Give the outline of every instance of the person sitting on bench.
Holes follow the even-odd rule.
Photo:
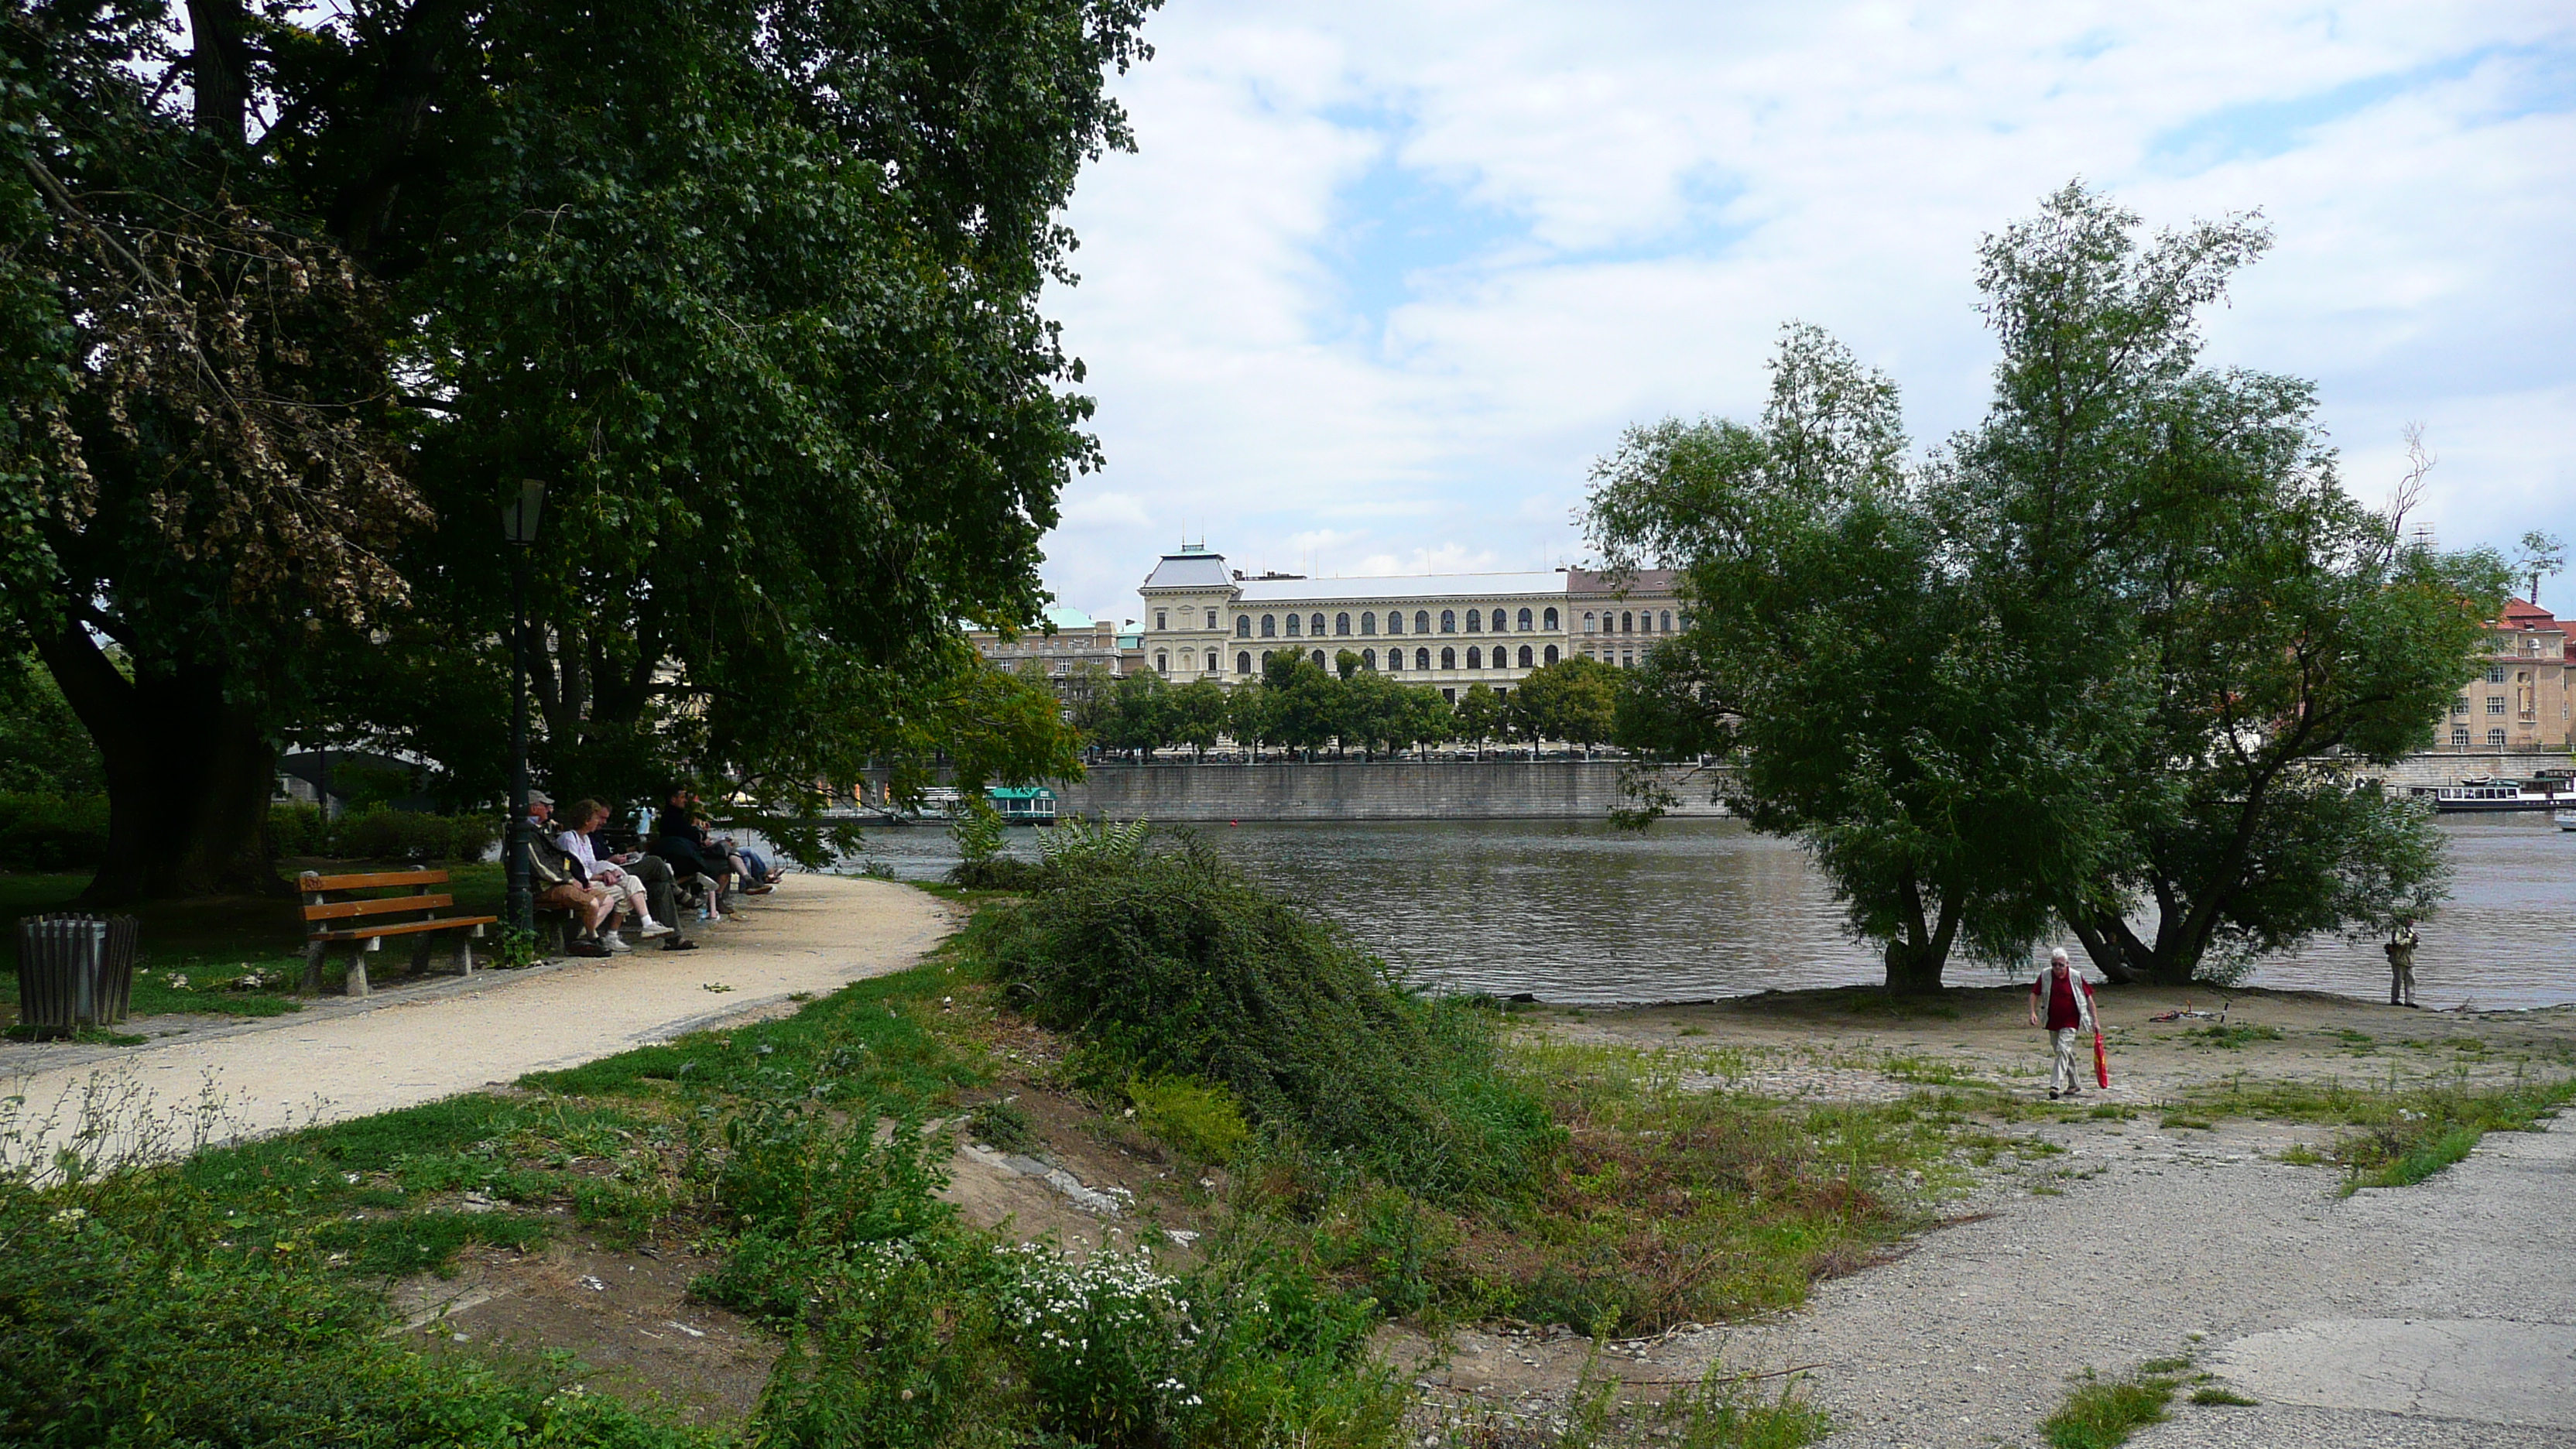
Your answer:
[[[578,932],[566,948],[571,956],[607,957],[624,947],[622,940],[613,948],[607,941],[615,938],[613,926],[604,940],[600,928],[614,919],[621,896],[606,886],[591,884],[582,877],[580,863],[551,840],[531,836],[526,845],[529,878],[536,908],[570,912]]]
[[[733,860],[707,842],[704,831],[691,816],[696,795],[684,787],[673,790],[657,821],[658,833],[652,849],[681,877],[696,876],[708,882],[701,920],[720,921],[735,904],[722,898],[740,872]]]
[[[609,818],[609,807],[595,799],[578,800],[561,819],[569,827],[556,837],[556,844],[581,865],[586,880],[625,895],[626,913],[638,923],[640,935],[647,939],[674,934],[675,927],[655,918],[652,897],[658,893],[663,914],[676,919],[676,908],[670,888],[671,872],[666,862],[633,851],[600,858],[595,851],[592,836]],[[607,942],[613,951],[621,943],[612,935]]]

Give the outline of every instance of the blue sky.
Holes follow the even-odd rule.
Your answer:
[[[1751,414],[1776,329],[1791,319],[1823,324],[1901,384],[1914,437],[1936,441],[1982,410],[1993,349],[1972,308],[1975,243],[2075,175],[2110,191],[2157,226],[2260,207],[2278,243],[2209,320],[2210,360],[2316,377],[2350,490],[2376,503],[2400,473],[2405,425],[2420,422],[2440,459],[2423,510],[2447,545],[2507,544],[2533,526],[2576,537],[2576,10],[2561,4],[2157,5],[1299,4],[1172,0],[1147,26],[1158,58],[1115,82],[1141,145],[1088,171],[1070,212],[1083,280],[1046,303],[1087,365],[1108,467],[1071,487],[1046,574],[1065,604],[1126,618],[1155,552],[1199,536],[1243,564],[1329,573],[1528,568],[1584,558],[1576,510],[1587,470],[1628,424],[1675,413]]]

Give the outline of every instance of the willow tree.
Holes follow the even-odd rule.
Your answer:
[[[626,4],[360,0],[323,19],[226,0],[189,0],[186,51],[164,7],[31,4],[0,20],[9,66],[1,206],[34,241],[0,264],[0,326],[14,342],[0,507],[9,607],[103,748],[116,824],[100,898],[256,885],[267,875],[257,831],[277,739],[323,732],[417,749],[448,765],[469,794],[496,784],[509,631],[497,506],[531,477],[551,486],[532,628],[546,762],[587,787],[690,772],[789,799],[948,731],[1007,728],[1006,771],[1067,767],[1062,737],[978,675],[956,625],[1030,623],[1042,602],[1037,547],[1066,478],[1097,460],[1078,368],[1035,305],[1073,246],[1057,217],[1082,162],[1129,139],[1103,77],[1140,56],[1141,0],[891,7],[836,0]]]

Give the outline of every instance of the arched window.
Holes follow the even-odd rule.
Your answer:
[[[1377,667],[1377,659],[1375,649],[1362,649],[1361,654],[1361,663],[1363,669],[1374,672]]]
[[[1414,632],[1418,634],[1430,632],[1429,612],[1422,610],[1417,610],[1414,615]]]
[[[1376,632],[1376,617],[1374,613],[1364,612],[1360,616],[1360,633],[1364,636],[1374,636]]]
[[[1311,662],[1320,667],[1326,666],[1327,660],[1322,650],[1314,650],[1311,656]]]
[[[1668,610],[1661,612],[1660,621],[1660,631],[1667,634],[1674,632],[1674,622],[1672,612]]]
[[[1584,624],[1584,631],[1587,635],[1597,633],[1596,615],[1591,611],[1586,611],[1583,616]]]
[[[1533,667],[1533,651],[1531,646],[1524,645],[1519,647],[1517,663],[1519,668],[1526,669]]]
[[[1399,611],[1389,611],[1386,620],[1386,632],[1391,635],[1400,635],[1404,633],[1404,615]]]
[[[1430,654],[1428,648],[1416,648],[1415,653],[1415,669],[1420,670],[1428,670],[1430,666]]]
[[[1243,651],[1237,653],[1235,668],[1237,675],[1249,675],[1253,672],[1249,651]]]
[[[1302,629],[1302,616],[1291,613],[1286,620],[1286,637],[1299,637]]]
[[[1457,623],[1455,610],[1443,610],[1440,617],[1440,632],[1447,634],[1453,634],[1457,632]]]
[[[1525,607],[1519,610],[1517,618],[1517,629],[1521,632],[1531,632],[1533,625],[1533,616],[1531,610]]]
[[[1273,651],[1264,650],[1261,654],[1260,658],[1262,667],[1265,671],[1273,659]]]
[[[1443,648],[1440,654],[1440,667],[1444,670],[1454,670],[1456,666],[1456,651],[1452,648]]]
[[[1498,607],[1491,612],[1491,630],[1498,633],[1506,631],[1506,619],[1505,612]]]
[[[1634,632],[1633,615],[1627,612],[1623,612],[1620,616],[1620,629],[1623,634]]]
[[[1466,613],[1466,632],[1475,633],[1482,633],[1483,616],[1481,610],[1469,609]]]
[[[1481,668],[1481,650],[1475,647],[1471,647],[1466,651],[1467,669],[1473,670]]]
[[[1386,658],[1386,668],[1391,673],[1403,672],[1404,664],[1404,654],[1402,648],[1391,648],[1388,652]]]
[[[1334,632],[1337,636],[1345,636],[1351,634],[1351,617],[1346,611],[1335,615]]]
[[[1277,637],[1276,616],[1266,614],[1261,616],[1260,627],[1260,637],[1267,639]]]
[[[1323,637],[1325,633],[1325,616],[1319,612],[1312,615],[1310,633],[1315,637]]]
[[[1544,648],[1543,659],[1545,665],[1552,665],[1559,662],[1559,651],[1557,646],[1550,644]]]
[[[1559,615],[1557,610],[1551,607],[1544,611],[1543,620],[1543,627],[1545,631],[1554,632],[1559,628]]]
[[[1155,668],[1158,673],[1169,673],[1169,662],[1167,654],[1158,652],[1155,657]]]
[[[1238,615],[1236,622],[1236,637],[1240,639],[1249,639],[1252,635],[1252,623],[1251,616],[1245,615]]]

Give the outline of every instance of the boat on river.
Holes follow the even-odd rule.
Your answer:
[[[2554,821],[2561,831],[2576,832],[2576,810],[2560,809],[2554,814]]]
[[[2558,811],[2563,824],[2568,807],[2576,804],[2576,793],[2571,793],[2566,780],[2554,779],[2529,781],[2482,779],[2453,785],[2408,787],[2409,798],[2430,801],[2438,813],[2477,813],[2507,811]]]

